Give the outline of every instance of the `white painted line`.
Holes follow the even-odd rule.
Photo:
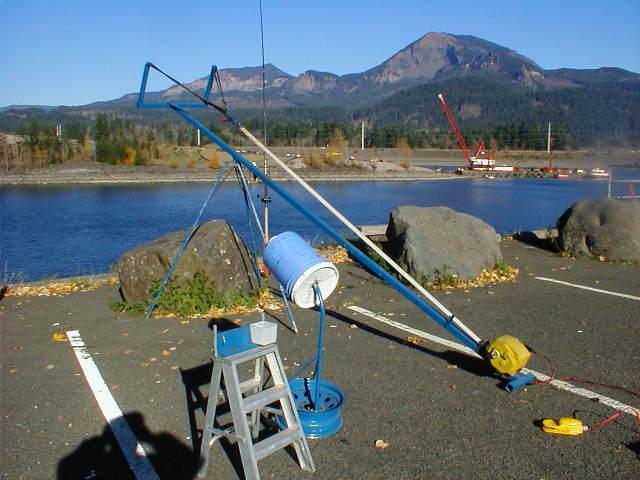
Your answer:
[[[444,345],[448,347],[478,358],[482,358],[479,354],[470,348],[458,343],[430,334],[426,332],[387,318],[382,315],[378,314],[357,306],[353,305],[348,307],[349,309],[389,325],[400,329],[417,336]]]
[[[125,420],[122,412],[115,401],[96,365],[86,348],[78,330],[65,332],[67,336],[82,370],[101,410],[115,437],[133,473],[138,480],[159,480],[158,476],[146,455],[144,450]]]
[[[417,336],[434,342],[477,358],[482,358],[478,353],[463,345],[428,333],[393,320],[387,318],[358,306],[353,305],[348,307],[349,309],[386,324]],[[561,380],[552,380],[549,384],[559,389],[564,390],[589,399],[593,399],[597,398],[599,402],[616,410],[620,410],[635,416],[640,412],[640,407],[633,407],[606,396],[597,393],[586,389],[580,388]],[[533,374],[539,381],[548,381],[550,377],[542,373],[525,368],[521,372]]]
[[[545,281],[551,282],[573,287],[575,288],[582,289],[599,293],[607,294],[624,298],[640,301],[640,297],[621,293],[604,290],[582,285],[574,284],[567,282],[559,280],[543,277],[534,277],[535,279]]]

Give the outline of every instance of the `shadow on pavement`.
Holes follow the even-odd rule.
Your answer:
[[[528,245],[554,253],[559,253],[560,251],[557,237],[549,236],[545,238],[541,238],[535,233],[531,231],[526,231],[522,232],[519,232],[513,235],[514,239]]]
[[[136,475],[132,471],[109,425],[105,425],[102,434],[88,439],[82,442],[77,449],[58,463],[57,476],[58,480],[86,480],[93,479],[108,480],[135,479]],[[114,428],[124,427],[128,426],[144,449],[147,457],[161,479],[188,480],[195,478],[197,461],[193,451],[172,435],[166,432],[154,433],[149,431],[144,421],[144,417],[139,412],[133,412],[117,418],[113,422]],[[129,454],[135,455],[136,444],[125,447],[135,450]]]
[[[640,460],[640,440],[636,441],[627,442],[625,445],[628,446],[626,447],[636,454],[639,460]]]
[[[326,314],[336,319],[349,324],[355,324],[358,328],[406,347],[414,349],[435,357],[440,358],[457,367],[468,372],[481,377],[489,377],[496,378],[495,374],[485,361],[460,352],[450,350],[443,352],[439,352],[425,347],[418,344],[410,343],[403,339],[396,336],[377,329],[367,324],[363,323],[332,310],[327,310]]]

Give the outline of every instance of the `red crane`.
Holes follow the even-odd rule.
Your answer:
[[[492,154],[486,150],[485,146],[482,140],[477,147],[473,156],[472,157],[461,133],[457,127],[453,115],[446,102],[443,94],[438,94],[438,95],[443,111],[456,138],[460,147],[464,154],[468,164],[468,168],[472,170],[493,170],[495,165],[495,161]]]

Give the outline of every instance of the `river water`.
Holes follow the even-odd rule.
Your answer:
[[[27,186],[3,186],[0,190],[0,258],[2,275],[13,274],[23,281],[106,272],[128,250],[170,232],[190,228],[198,214],[210,188],[207,183],[184,183],[178,184],[129,185]],[[487,179],[457,179],[401,182],[314,182],[313,187],[356,225],[387,223],[390,210],[399,205],[444,206],[479,217],[502,233],[547,228],[576,200],[607,196],[607,182],[599,180]],[[236,184],[221,185],[213,197],[202,219],[227,219],[250,245],[251,236],[243,194]],[[328,239],[319,229],[274,193],[270,211],[270,233],[274,235],[290,229],[316,243]],[[282,183],[283,187],[340,232],[347,230],[300,187],[290,183]],[[263,188],[257,185],[252,188],[252,197],[258,209],[263,209],[259,197]]]

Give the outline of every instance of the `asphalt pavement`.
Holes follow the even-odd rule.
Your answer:
[[[333,437],[309,441],[317,472],[302,472],[290,450],[278,451],[259,462],[261,478],[315,479],[442,478],[595,479],[640,478],[640,424],[628,413],[596,431],[574,437],[547,435],[538,427],[541,419],[576,416],[592,426],[617,412],[603,401],[594,401],[593,392],[638,409],[640,398],[619,389],[567,380],[588,391],[580,395],[548,385],[531,386],[510,395],[482,362],[443,344],[378,321],[364,310],[448,340],[456,341],[398,293],[354,264],[339,264],[340,282],[337,291],[328,299],[323,376],[345,390],[344,428]],[[136,479],[130,457],[125,456],[105,418],[66,334],[76,330],[86,346],[85,360],[93,360],[107,388],[122,416],[111,420],[133,432],[151,465],[150,478],[194,479],[195,451],[204,419],[202,399],[206,397],[211,369],[211,319],[145,319],[111,311],[108,304],[117,298],[116,286],[58,297],[7,297],[0,301],[1,479]],[[548,358],[535,354],[528,367],[559,378],[580,377],[596,383],[621,386],[640,393],[640,266],[564,257],[511,239],[501,243],[506,263],[521,269],[515,281],[477,288],[434,293],[437,298],[486,341],[504,334],[514,335]],[[278,346],[289,374],[315,353],[318,330],[318,311],[293,308],[300,334],[294,335],[282,310],[273,312],[272,321],[278,322]],[[207,478],[231,479],[244,478],[235,445],[215,443]],[[257,312],[213,320],[221,326],[259,321]],[[382,440],[387,448],[376,448],[375,440]],[[561,285],[537,277],[563,281]]]

